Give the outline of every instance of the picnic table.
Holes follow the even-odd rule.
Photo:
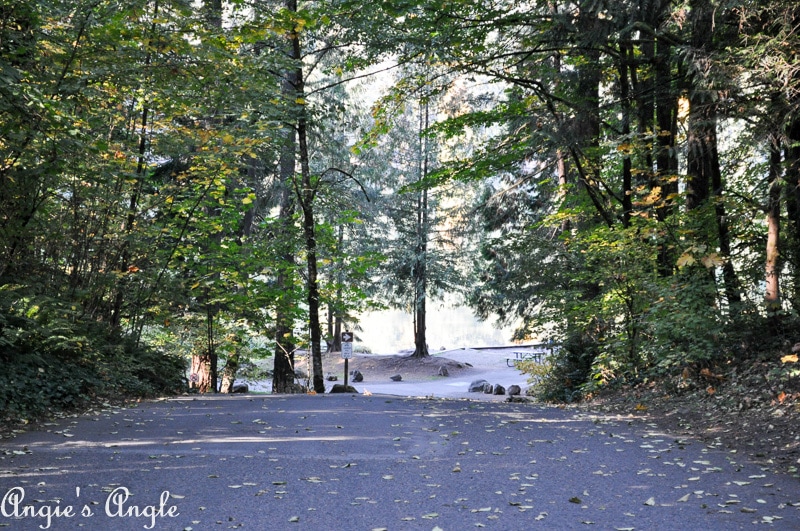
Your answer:
[[[538,363],[542,363],[547,355],[553,353],[557,348],[557,346],[551,343],[542,343],[528,346],[526,350],[518,350],[513,352],[514,357],[506,358],[507,366],[514,367],[517,362],[524,361],[532,361]]]

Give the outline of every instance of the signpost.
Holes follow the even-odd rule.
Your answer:
[[[341,332],[341,355],[344,360],[344,386],[346,391],[348,384],[349,369],[348,364],[349,360],[352,356],[353,350],[353,333],[349,331]]]

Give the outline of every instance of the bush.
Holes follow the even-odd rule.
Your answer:
[[[82,320],[72,308],[54,299],[21,297],[14,289],[6,287],[0,291],[0,361],[4,369],[4,378],[0,380],[0,418],[15,419],[38,417],[85,406],[93,400],[130,397],[150,397],[178,392],[184,389],[185,361],[178,356],[159,352],[146,346],[137,346],[130,339],[113,332],[105,325]]]
[[[599,351],[597,345],[581,334],[576,333],[569,336],[553,354],[547,357],[543,365],[532,361],[519,363],[518,368],[523,372],[530,375],[529,381],[532,385],[532,394],[540,400],[556,402],[575,402],[583,399],[583,387],[589,376],[595,359]]]

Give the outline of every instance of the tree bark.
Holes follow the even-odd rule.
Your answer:
[[[321,394],[325,392],[321,345],[321,329],[319,316],[320,300],[317,265],[317,248],[314,209],[317,183],[313,183],[309,164],[309,155],[307,139],[307,118],[304,103],[299,103],[297,111],[297,135],[300,165],[300,184],[295,180],[295,190],[303,215],[303,230],[305,241],[307,276],[306,281],[311,355],[312,361],[312,379],[314,392]],[[292,58],[296,64],[294,93],[296,102],[304,101],[304,77],[302,69],[299,35],[294,29],[290,35],[291,40]],[[292,13],[297,11],[297,0],[288,0],[287,6]]]
[[[629,74],[634,67],[633,60],[633,46],[626,43],[620,45],[618,69],[621,105],[621,117],[622,121],[621,130],[625,142],[629,142],[631,131],[631,86]],[[623,184],[622,203],[622,219],[624,227],[629,227],[633,210],[632,193],[633,195],[632,164],[630,153],[632,149],[628,147],[623,150],[622,177]]]
[[[295,170],[296,132],[293,126],[288,128],[280,156],[279,164],[280,180],[280,202],[277,240],[283,266],[279,271],[276,280],[276,287],[279,294],[276,306],[275,345],[273,368],[272,392],[278,394],[295,392],[294,354],[295,346],[291,338],[293,323],[290,306],[293,302],[293,275],[292,266],[295,261],[291,235],[293,230],[292,221],[294,206],[291,184]],[[288,91],[293,94],[293,73],[284,80],[284,94]]]
[[[414,293],[414,335],[415,349],[412,357],[425,357],[429,355],[426,333],[427,260],[428,232],[428,196],[427,189],[423,188],[419,193],[417,204],[417,243],[415,251],[415,262],[413,271]],[[428,159],[427,138],[421,133],[429,127],[429,115],[428,104],[426,102],[420,116],[420,162],[419,177],[421,181],[427,176],[428,168]]]
[[[792,264],[792,271],[793,283],[795,287],[791,301],[793,309],[800,314],[800,116],[792,120],[786,132],[785,162],[786,172],[785,176],[787,213],[789,220],[789,226],[791,230],[790,246],[787,250],[787,256]]]
[[[765,280],[766,285],[765,294],[765,303],[767,311],[774,314],[781,308],[779,252],[781,192],[780,179],[780,169],[781,157],[779,140],[773,136],[770,142],[770,158],[768,180],[768,188],[767,220],[768,232],[766,250],[766,257]]]
[[[715,172],[714,166],[718,166],[716,127],[716,109],[712,99],[708,81],[704,78],[711,70],[710,57],[713,45],[713,10],[708,0],[692,0],[691,13],[692,34],[691,43],[693,54],[690,58],[691,78],[689,94],[689,109],[687,139],[686,207],[688,211],[696,210],[710,198],[711,175]]]
[[[276,236],[283,266],[279,271],[276,280],[276,286],[279,294],[276,306],[275,345],[273,372],[272,392],[278,394],[296,392],[294,365],[295,344],[292,340],[293,321],[291,307],[293,303],[293,267],[295,259],[292,241],[293,225],[292,221],[295,205],[293,198],[292,185],[295,177],[296,165],[297,135],[296,124],[290,123],[285,126],[286,133],[279,160],[280,202],[278,232]],[[299,83],[297,68],[290,68],[284,75],[281,87],[282,96],[288,102],[294,102],[297,98],[296,94]],[[292,30],[285,35],[290,44],[286,54],[295,59],[294,43],[298,38]],[[290,10],[296,10],[296,0],[286,0],[285,7]]]
[[[687,162],[686,204],[689,211],[698,209],[713,196],[718,243],[722,260],[723,280],[725,295],[731,310],[738,311],[738,307],[741,302],[741,290],[739,281],[731,259],[731,245],[723,194],[723,185],[719,159],[717,133],[717,116],[718,112],[713,85],[703,77],[712,70],[711,57],[714,50],[713,34],[714,28],[714,8],[708,0],[695,0],[692,4],[692,43],[695,56],[693,66],[687,144],[688,149]]]
[[[677,176],[679,169],[676,151],[676,139],[677,135],[679,91],[673,76],[673,53],[671,44],[665,38],[657,38],[654,62],[655,71],[654,98],[656,126],[652,129],[655,133],[655,183],[661,186],[662,200],[656,210],[656,216],[659,222],[665,222],[675,211],[672,197],[678,196],[679,184]],[[676,253],[669,239],[665,235],[661,240],[658,255],[658,271],[661,277],[667,277],[673,274],[676,261]],[[664,14],[660,13],[658,18],[659,26]],[[669,231],[665,230],[661,233],[666,235]]]

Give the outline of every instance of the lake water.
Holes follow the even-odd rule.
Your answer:
[[[513,327],[498,327],[494,321],[479,321],[468,307],[444,306],[429,303],[427,315],[427,334],[429,350],[433,352],[443,349],[447,350],[466,347],[503,346],[512,344]],[[399,310],[384,310],[365,314],[360,317],[360,325],[364,330],[356,332],[356,349],[363,347],[376,354],[385,354],[414,349],[413,326],[413,315]]]

